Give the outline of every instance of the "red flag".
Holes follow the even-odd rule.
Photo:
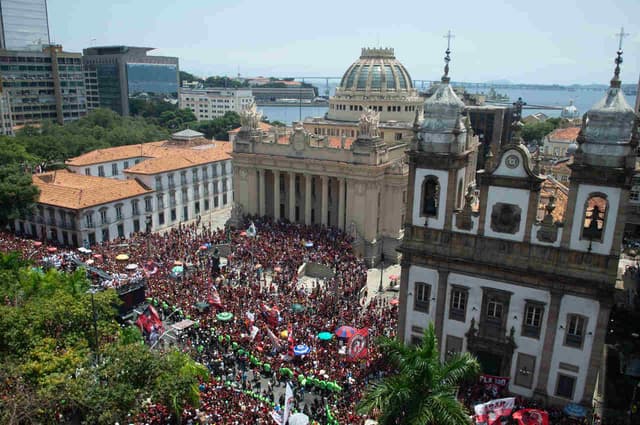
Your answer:
[[[213,286],[212,293],[212,294],[209,300],[209,304],[219,307],[223,307],[220,296],[216,288],[214,287]]]
[[[358,329],[354,335],[348,339],[347,344],[347,353],[349,358],[353,360],[361,359],[366,357],[368,353],[368,331],[367,327],[362,329]]]
[[[546,411],[535,409],[524,409],[513,413],[512,417],[518,421],[518,425],[549,425],[549,421],[548,414]]]
[[[140,315],[139,315],[135,323],[139,327],[142,332],[150,332],[151,328],[151,325],[146,315],[144,313]]]

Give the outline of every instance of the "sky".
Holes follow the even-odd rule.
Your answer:
[[[294,77],[340,77],[359,56],[361,47],[393,47],[397,58],[405,65],[413,79],[438,80],[442,74],[444,52],[447,40],[443,37],[450,29],[455,36],[451,42],[451,76],[454,81],[480,82],[502,80],[519,83],[554,84],[571,84],[608,83],[613,73],[615,54],[621,25],[629,35],[623,41],[624,59],[621,76],[623,83],[637,83],[640,73],[640,0],[421,0],[338,0],[307,1],[301,0],[235,0],[48,0],[49,27],[53,42],[63,45],[65,51],[79,51],[89,46],[124,45],[157,47],[153,54],[179,57],[181,69],[200,76],[223,75]]]

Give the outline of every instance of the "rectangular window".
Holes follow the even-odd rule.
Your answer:
[[[85,175],[90,176],[91,174],[91,169],[89,168],[85,168]]]
[[[117,163],[112,163],[112,175],[114,176],[118,175],[118,167]]]
[[[183,207],[183,212],[182,219],[183,221],[187,221],[189,217],[188,212],[188,207],[186,206]]]
[[[450,335],[446,335],[446,342],[445,349],[446,347],[445,356],[448,359],[454,355],[462,352],[463,342],[463,338]]]
[[[222,180],[222,192],[227,192],[228,188],[227,190],[227,179],[225,178],[223,179]],[[313,187],[315,187],[314,185]]]
[[[395,133],[394,135],[394,139],[397,141],[402,140],[402,133]]]
[[[429,309],[430,293],[431,286],[425,283],[421,282],[415,282],[414,306],[414,310],[429,313]]]
[[[568,314],[567,319],[565,341],[565,345],[576,348],[582,348],[584,338],[584,334],[586,326],[586,318],[583,316],[575,314]]]
[[[468,289],[455,287],[451,291],[451,295],[449,317],[451,320],[455,320],[464,322],[466,319],[466,310],[468,295]]]
[[[124,238],[125,236],[124,229],[124,225],[122,224],[118,224],[117,228],[118,232],[118,237],[120,238]]]
[[[134,220],[133,219],[133,224],[134,232],[139,232],[140,230],[140,223],[138,219]]]
[[[227,193],[224,193],[222,197],[222,203],[223,205],[227,205]]]
[[[533,338],[539,338],[544,310],[544,306],[541,304],[535,303],[528,301],[525,307],[525,313],[522,330],[522,335]]]
[[[125,169],[129,168],[129,163],[128,161],[124,161],[123,165],[123,169]]]
[[[151,212],[152,210],[152,199],[148,197],[149,198],[145,198],[145,211],[147,212]]]
[[[518,353],[516,367],[516,374],[514,383],[519,386],[527,388],[532,388],[535,369],[536,356],[534,356],[522,353]]]
[[[163,225],[165,224],[165,220],[164,213],[162,212],[158,214],[158,221],[159,225]]]
[[[160,195],[157,195],[157,208],[159,209],[163,209],[164,207],[164,198],[162,194],[158,194]]]
[[[122,211],[122,207],[123,206],[119,205],[115,207],[116,213],[116,219],[118,220],[122,220],[123,218]]]
[[[85,223],[86,227],[90,227],[89,228],[93,227],[93,214],[89,214],[85,215]]]
[[[186,185],[187,180],[186,175],[187,174],[186,171],[182,171],[180,174],[181,181],[181,185]]]
[[[107,224],[107,211],[108,210],[104,209],[100,211],[101,224]]]
[[[105,175],[104,168],[101,164],[99,167],[98,165],[98,174],[100,177],[104,177]]]
[[[176,204],[176,196],[175,191],[172,191],[170,194],[170,206],[175,206]]]
[[[188,190],[186,189],[182,189],[182,195],[181,200],[183,204],[188,202]]]
[[[169,174],[168,177],[168,184],[169,188],[171,188],[175,187],[174,176],[174,174]]]
[[[503,308],[503,304],[497,301],[489,301],[487,305],[487,319],[494,321],[502,322]]]
[[[132,215],[139,215],[139,205],[137,200],[133,200],[132,203]]]
[[[205,180],[209,179],[208,178],[208,171],[207,167],[202,167],[202,178]]]
[[[204,210],[207,211],[210,209],[210,203],[208,199],[205,199],[204,202]]]
[[[173,208],[170,213],[171,213],[171,222],[176,221],[177,217],[176,210],[177,209]]]
[[[96,241],[95,233],[92,232],[88,234],[88,242],[90,246],[91,246],[95,245]]]
[[[162,190],[162,180],[161,176],[156,176],[155,179],[155,186],[156,190]]]
[[[198,182],[198,169],[193,169],[192,172],[192,182]]]
[[[556,386],[556,390],[555,395],[567,399],[573,399],[573,395],[575,386],[576,379],[575,377],[563,374],[558,374]]]
[[[200,204],[199,202],[195,202],[194,205],[195,214],[199,214],[200,212]]]
[[[214,196],[214,208],[218,208],[219,206],[219,200],[218,196]]]

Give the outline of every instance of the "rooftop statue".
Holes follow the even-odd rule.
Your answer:
[[[360,117],[359,122],[359,138],[375,138],[379,137],[378,127],[380,114],[376,112],[371,109],[367,109]]]
[[[258,111],[255,102],[252,102],[248,107],[240,112],[240,119],[241,127],[243,131],[253,131],[259,129],[259,124],[262,118],[262,112]]]

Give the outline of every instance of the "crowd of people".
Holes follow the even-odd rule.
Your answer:
[[[271,423],[272,406],[254,397],[223,397],[224,392],[251,390],[272,400],[275,387],[284,393],[285,382],[289,381],[296,391],[296,408],[321,423],[326,423],[328,414],[341,424],[364,423],[364,418],[356,413],[356,404],[367,381],[379,370],[379,355],[371,343],[366,358],[350,359],[344,347],[346,340],[337,338],[333,331],[342,325],[368,330],[370,342],[379,334],[393,335],[397,326],[397,306],[389,305],[382,297],[365,303],[361,296],[366,285],[367,267],[353,252],[350,237],[342,232],[332,229],[277,222],[253,217],[255,235],[243,228],[234,230],[214,229],[198,223],[181,226],[163,233],[137,234],[125,240],[116,240],[79,250],[66,250],[60,246],[55,253],[49,245],[5,235],[0,242],[5,250],[16,250],[33,259],[43,261],[58,259],[64,266],[72,256],[112,276],[146,276],[146,297],[166,323],[189,319],[196,323],[179,335],[179,345],[211,369],[212,382],[203,383],[201,408],[184,410],[184,419],[212,423],[247,423],[233,419],[239,410],[249,412],[256,417],[251,423]],[[300,283],[300,266],[306,263],[324,266],[331,275],[306,280],[306,286]],[[305,378],[335,383],[342,389],[340,393],[308,384]],[[154,406],[145,422],[162,423],[163,406]],[[292,355],[291,347],[300,344],[308,345],[310,352],[304,356]],[[127,278],[117,280],[97,279],[105,286],[117,286]],[[323,331],[333,334],[332,340],[321,341],[317,336]],[[231,313],[231,319],[223,321],[218,318],[220,312]],[[219,252],[225,252],[226,264],[220,265]],[[291,370],[292,375],[282,376],[279,371],[284,368]],[[265,372],[264,364],[268,364],[270,373]]]

